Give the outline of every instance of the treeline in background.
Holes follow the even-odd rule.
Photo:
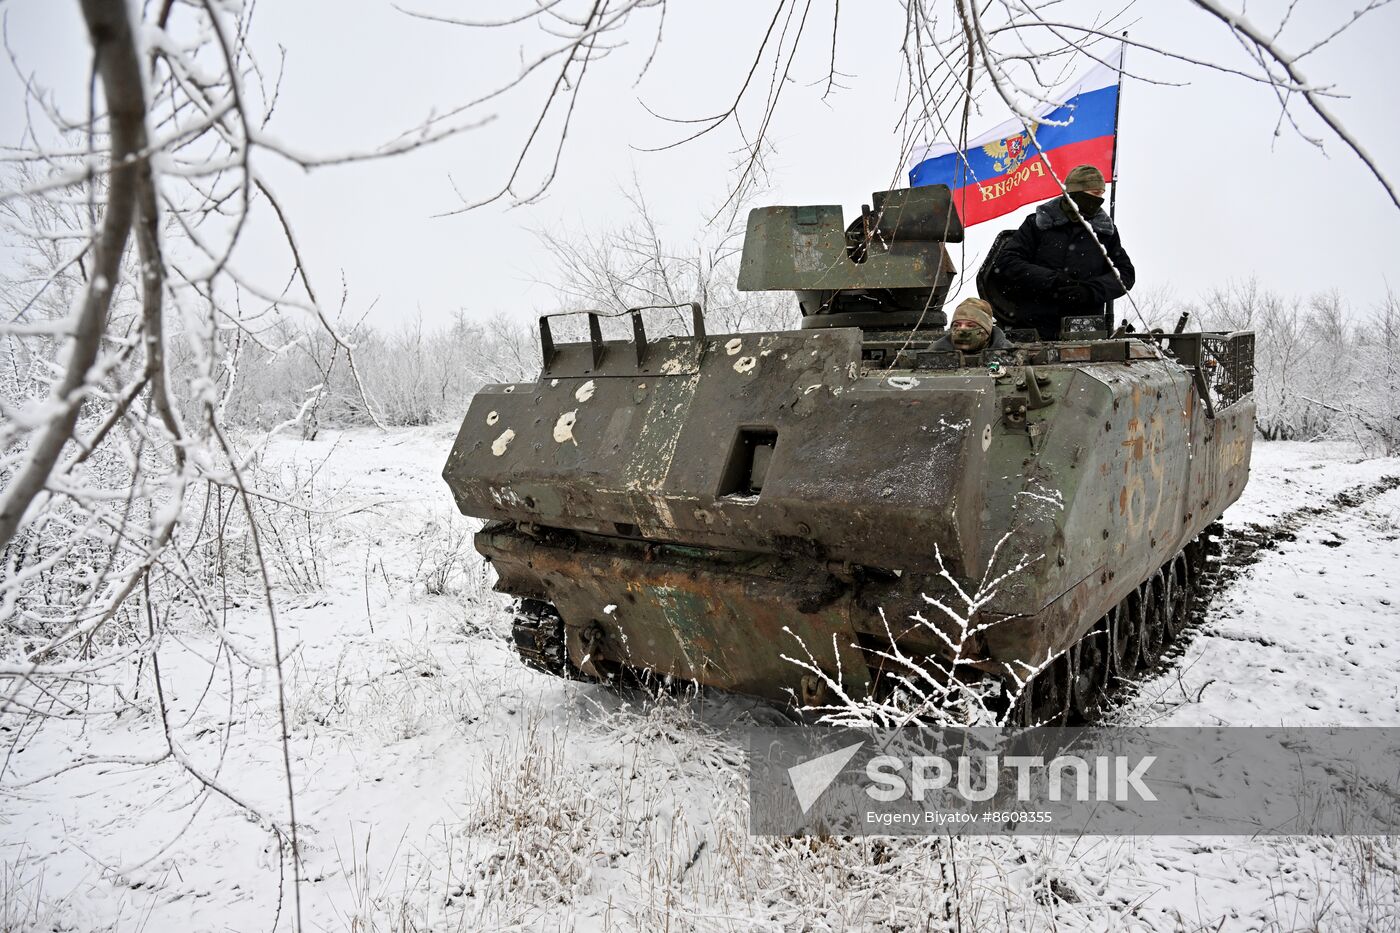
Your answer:
[[[1400,454],[1400,302],[1390,293],[1374,308],[1355,307],[1338,290],[1302,296],[1285,294],[1250,279],[1220,287],[1191,300],[1158,293],[1135,297],[1135,305],[1119,300],[1117,312],[1136,327],[1172,328],[1183,312],[1190,312],[1188,330],[1252,331],[1256,334],[1255,385],[1259,436],[1269,440],[1351,440],[1369,454]],[[419,316],[393,327],[361,325],[350,332],[367,393],[382,424],[413,426],[459,419],[471,394],[485,383],[533,380],[540,370],[538,333],[534,320],[501,316],[480,322],[459,311],[446,325],[427,326]],[[375,421],[360,397],[349,368],[323,329],[281,324],[277,332],[278,353],[255,346],[245,351],[228,410],[235,422],[267,429],[296,417],[306,394],[325,385],[323,402],[300,429],[312,433],[321,426],[369,425]],[[797,324],[796,304],[786,296],[717,294],[711,288],[705,317],[712,333],[788,327]],[[611,312],[658,297],[634,285],[587,306]],[[582,339],[566,318],[554,325],[556,331]],[[665,298],[708,297],[696,291],[676,291]]]

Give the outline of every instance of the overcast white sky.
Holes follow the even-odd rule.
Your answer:
[[[725,107],[772,13],[770,3],[671,0],[657,59],[640,83],[635,81],[652,34],[637,29],[634,43],[594,66],[557,181],[543,203],[512,210],[494,207],[452,217],[431,216],[460,204],[452,186],[475,197],[499,187],[528,122],[522,112],[540,96],[515,96],[493,124],[402,159],[303,172],[263,153],[258,166],[278,184],[322,292],[338,293],[343,272],[354,309],[377,303],[370,319],[387,327],[418,312],[434,323],[460,307],[475,315],[553,311],[554,261],[532,230],[594,232],[626,218],[618,190],[635,176],[674,241],[680,243],[724,195],[738,141],[731,128],[664,154],[638,151],[676,139],[679,131],[648,116],[642,105],[680,117],[700,116]],[[1278,101],[1264,87],[1130,50],[1126,68],[1182,87],[1127,81],[1121,108],[1118,219],[1140,277],[1136,294],[1169,287],[1183,298],[1249,274],[1284,292],[1338,289],[1363,310],[1400,282],[1400,213],[1355,156],[1330,137],[1321,152],[1285,125],[1276,136]],[[378,0],[265,1],[257,7],[253,33],[265,68],[276,70],[279,46],[286,49],[286,71],[271,132],[299,148],[324,152],[376,143],[516,72],[520,45],[539,33],[465,30],[411,18]],[[843,203],[849,214],[874,191],[905,181],[896,134],[903,10],[894,0],[842,4],[837,68],[852,77],[823,104],[815,87],[829,54],[830,0],[816,0],[811,31],[773,130],[770,203]],[[1400,181],[1400,89],[1390,65],[1400,45],[1400,8],[1390,5],[1302,63],[1307,77],[1351,96],[1332,105],[1395,181]],[[8,43],[22,68],[68,103],[78,101],[89,55],[75,0],[11,0],[3,3]],[[1130,12],[1132,38],[1246,68],[1247,55],[1223,27],[1182,0],[1153,0]],[[1354,4],[1301,0],[1281,40],[1299,50],[1350,17]],[[238,260],[279,283],[287,270],[269,229],[255,227]],[[17,142],[23,125],[19,78],[8,68],[0,76],[0,143]],[[466,15],[498,15],[513,5],[404,0],[411,7]],[[1249,3],[1250,19],[1272,28],[1286,3]],[[973,229],[967,244],[969,262],[1003,224],[995,220]],[[970,128],[974,135],[1009,115],[990,104]],[[1299,111],[1305,132],[1323,135],[1319,121]]]

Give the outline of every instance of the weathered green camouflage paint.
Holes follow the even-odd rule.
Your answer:
[[[883,248],[872,250],[866,262],[848,262],[842,208],[838,205],[776,206],[753,209],[749,217],[738,283],[740,290],[805,290],[923,288],[935,286],[941,269],[949,265],[943,243],[963,240],[963,230],[945,186],[927,186],[876,193],[873,200],[874,214],[878,219],[878,240]]]
[[[801,692],[803,671],[788,658],[808,659],[858,692],[868,687],[888,638],[885,619],[897,634],[914,611],[936,620],[923,595],[949,595],[952,580],[969,593],[1028,559],[1028,566],[1003,581],[976,621],[998,621],[966,646],[979,667],[998,674],[1017,663],[1036,665],[1071,645],[1153,571],[1178,553],[1238,497],[1247,481],[1255,405],[1247,395],[1208,417],[1192,369],[1149,342],[1131,339],[1041,345],[1005,353],[999,374],[974,357],[960,370],[921,370],[912,351],[873,363],[862,350],[923,346],[850,327],[657,340],[647,345],[641,364],[630,341],[604,342],[600,359],[588,344],[562,345],[536,382],[487,386],[473,398],[443,472],[461,512],[488,520],[476,543],[499,574],[498,590],[554,603],[565,623],[570,658],[583,663],[585,631],[601,631],[603,659],[739,692],[782,700]],[[724,477],[743,430],[777,434],[765,484],[758,495],[725,494]],[[946,646],[926,633],[899,638],[905,651],[947,654]],[[1032,408],[1028,379],[1036,379],[1045,407]]]
[[[573,634],[597,621],[633,665],[746,693],[781,697],[801,676],[781,655],[816,646],[824,662],[863,683],[857,633],[880,639],[879,607],[895,622],[922,608],[921,592],[946,591],[940,566],[971,590],[1027,558],[1034,562],[1005,582],[984,615],[1008,615],[975,644],[989,671],[1010,660],[1036,664],[1072,643],[1154,569],[1173,556],[1238,497],[1247,479],[1254,410],[1247,398],[1207,419],[1188,369],[1143,342],[1124,342],[1139,357],[1116,363],[1059,363],[1036,366],[1049,404],[1011,425],[1001,410],[1027,371],[1011,365],[999,379],[980,368],[937,372],[862,369],[858,329],[708,337],[695,375],[589,374],[486,389],[473,400],[444,472],[463,512],[492,520],[477,545],[495,563],[503,591],[552,601]],[[739,428],[771,427],[778,435],[765,489],[756,498],[716,495]],[[536,540],[514,526],[521,522],[574,533],[559,544]],[[814,613],[799,610],[802,595],[819,602],[824,588],[836,594]],[[554,430],[565,413],[574,413],[568,434]]]

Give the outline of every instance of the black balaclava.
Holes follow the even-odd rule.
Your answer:
[[[1068,196],[1079,216],[1086,218],[1094,216],[1104,202],[1104,198],[1082,191],[1070,192]]]

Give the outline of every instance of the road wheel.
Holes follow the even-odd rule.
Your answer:
[[[1108,615],[1111,638],[1111,675],[1118,680],[1128,680],[1136,669],[1140,653],[1140,641],[1142,604],[1139,591],[1133,591]]]
[[[1070,706],[1070,668],[1068,655],[1061,654],[1044,667],[1023,690],[1024,725],[1035,726],[1063,726],[1067,719]]]
[[[550,603],[540,600],[524,598],[517,601],[513,609],[512,640],[520,658],[526,666],[553,676],[579,680],[587,679],[568,657],[564,624],[556,608]]]
[[[1155,666],[1162,656],[1167,595],[1165,575],[1160,569],[1139,587],[1140,600],[1142,606],[1141,651],[1139,662],[1140,668],[1149,669]]]
[[[1110,659],[1109,642],[1109,619],[1105,617],[1072,648],[1070,655],[1071,678],[1070,687],[1070,698],[1072,711],[1085,721],[1093,721],[1103,707],[1109,674]]]
[[[1167,591],[1164,640],[1167,644],[1175,643],[1183,634],[1190,621],[1193,589],[1190,563],[1184,554],[1180,554],[1169,563],[1165,576]]]

